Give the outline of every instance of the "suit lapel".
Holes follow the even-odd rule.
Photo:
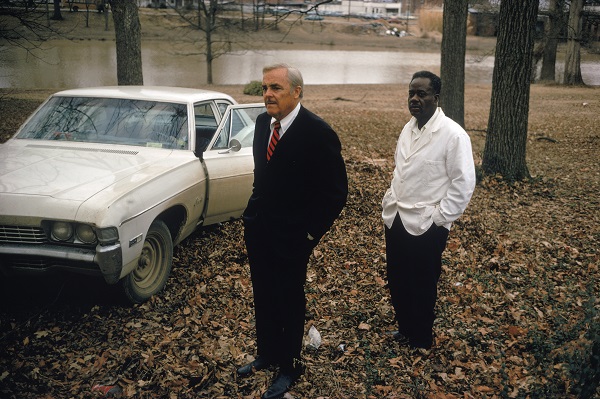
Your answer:
[[[431,126],[425,130],[420,138],[411,150],[412,140],[412,126],[404,130],[403,131],[400,137],[400,146],[401,152],[404,158],[407,159],[417,152],[423,147],[431,141],[432,137],[432,133],[437,129],[437,125],[433,125],[435,126]]]
[[[288,147],[288,143],[294,141],[294,137],[302,130],[302,121],[304,117],[305,109],[301,106],[298,114],[294,120],[290,125],[278,142],[271,159],[268,164],[274,161],[278,158],[282,156],[281,152],[289,151]],[[266,132],[262,148],[264,149],[264,157],[266,160],[266,151],[270,137],[270,120],[270,116],[267,120]],[[279,150],[279,156],[277,154]]]
[[[424,146],[431,141],[432,135],[432,130],[433,129],[429,128],[424,131],[412,150],[411,152],[410,150],[410,155],[414,154],[415,153]]]

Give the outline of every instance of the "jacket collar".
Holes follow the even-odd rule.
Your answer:
[[[415,117],[412,117],[407,126],[407,128],[401,136],[400,141],[402,154],[406,160],[407,159],[432,140],[432,135],[440,129],[445,116],[445,115],[440,107],[438,107],[435,113],[425,125],[425,128],[415,146],[411,150],[411,139],[412,141],[411,133],[412,129],[417,126],[417,121]]]

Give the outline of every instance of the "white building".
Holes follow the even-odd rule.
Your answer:
[[[349,15],[367,17],[395,16],[400,14],[402,7],[402,2],[393,0],[382,0],[378,1],[368,0],[334,0],[333,2],[318,5],[318,12],[321,14],[329,14],[334,13],[340,15]],[[196,8],[199,0],[137,0],[138,7],[169,8],[189,7]],[[287,9],[298,9],[304,12],[320,2],[317,0],[313,0],[309,3],[301,0],[266,0],[265,3],[271,7],[281,7]],[[255,4],[254,1],[246,0],[236,0],[237,5],[241,2],[251,6]],[[220,0],[219,3],[233,3],[233,0]]]
[[[402,1],[379,1],[357,0],[341,0],[319,5],[319,12],[328,13],[332,12],[344,15],[371,16],[385,16],[398,15],[402,7]]]

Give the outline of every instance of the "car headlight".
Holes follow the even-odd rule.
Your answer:
[[[79,224],[76,228],[76,235],[79,240],[84,243],[89,244],[96,242],[96,235],[94,230],[91,226],[83,224]]]
[[[73,235],[73,227],[70,223],[66,222],[56,222],[52,224],[51,234],[53,238],[59,241],[66,241],[70,240]]]

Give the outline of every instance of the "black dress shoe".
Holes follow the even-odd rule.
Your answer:
[[[239,368],[237,371],[238,376],[242,377],[246,377],[251,375],[255,372],[265,369],[271,366],[273,364],[268,360],[259,356],[253,361]]]
[[[398,331],[394,331],[393,334],[393,339],[398,342],[399,346],[407,346],[411,348],[412,349],[422,349],[427,350],[431,349],[432,343],[411,342],[411,340]]]
[[[393,338],[396,342],[397,341],[400,346],[409,346],[409,339],[401,333],[398,331],[394,331],[393,334]]]
[[[302,373],[300,372],[288,373],[280,372],[272,384],[268,389],[262,396],[261,399],[281,399],[283,396],[300,377]]]

